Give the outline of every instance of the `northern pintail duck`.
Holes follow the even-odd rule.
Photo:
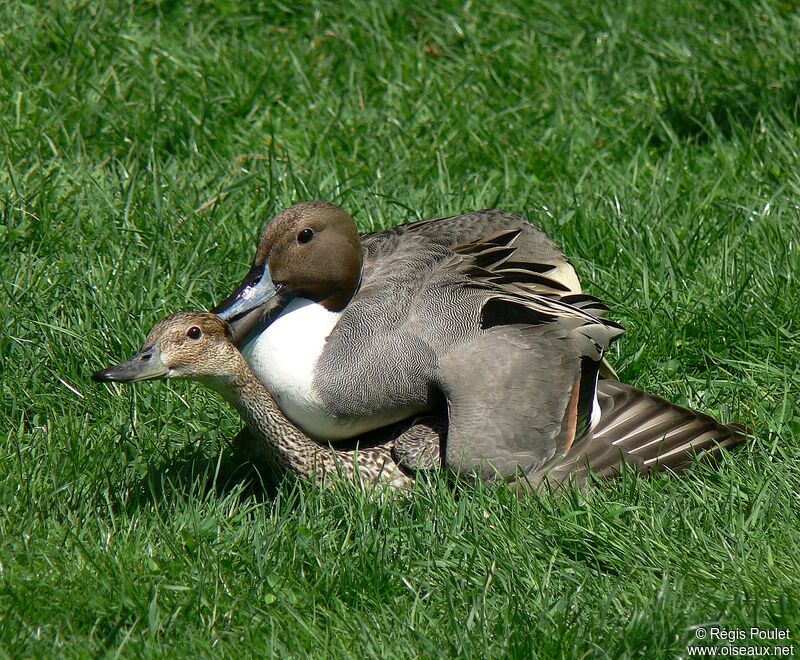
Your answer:
[[[253,373],[234,344],[229,326],[212,313],[183,312],[165,318],[150,331],[142,349],[131,359],[92,375],[97,382],[132,382],[156,379],[193,379],[213,389],[235,407],[265,451],[271,464],[290,474],[325,481],[330,474],[357,479],[363,484],[408,488],[419,471],[440,468],[440,445],[446,441],[447,425],[446,415],[418,420],[393,428],[388,427],[351,442],[345,447],[316,442],[285,417],[266,387]],[[643,474],[665,467],[677,472],[691,462],[694,454],[705,450],[713,454],[736,440],[736,430],[720,425],[706,415],[684,409],[615,381],[602,381],[598,396],[602,419],[595,429],[534,471],[518,475],[517,485],[536,488],[543,484],[584,483],[590,472],[605,476],[618,475],[623,461]],[[636,411],[644,399],[651,410],[655,404],[659,411],[649,416],[663,431],[660,442],[652,442],[652,428],[641,428]],[[686,444],[687,430],[693,441]],[[538,456],[537,447],[528,450]]]
[[[612,428],[603,418],[615,418],[617,438],[603,435],[606,447],[635,438],[641,451],[670,437],[684,450],[711,436],[724,445],[739,442],[743,437],[737,430],[708,421],[699,428],[662,400],[618,384],[597,384],[607,348],[624,330],[603,316],[608,309],[595,298],[581,294],[577,274],[554,242],[523,218],[493,210],[406,225],[360,237],[351,216],[334,204],[313,201],[284,210],[266,226],[251,269],[238,289],[214,311],[229,322],[246,361],[291,421],[316,440],[337,441],[432,410],[446,411],[449,433],[441,455],[448,468],[489,478],[533,473],[595,436],[591,429]]]
[[[237,409],[251,431],[261,442],[272,465],[290,474],[322,480],[332,474],[352,478],[357,475],[362,484],[383,484],[404,489],[413,481],[412,472],[400,468],[392,453],[392,436],[388,434],[376,440],[352,443],[351,447],[334,449],[311,439],[286,418],[265,386],[255,377],[235,345],[228,324],[211,313],[182,312],[165,318],[151,330],[141,351],[128,361],[92,374],[96,382],[132,382],[157,379],[193,379],[216,391]],[[419,425],[406,439],[408,445],[420,447],[420,443],[427,443],[438,456],[439,437],[434,426]]]

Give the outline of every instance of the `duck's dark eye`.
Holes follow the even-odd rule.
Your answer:
[[[302,244],[308,243],[314,236],[314,231],[309,228],[304,228],[299,232],[297,237],[297,241]]]
[[[200,339],[202,335],[202,331],[198,327],[194,326],[189,328],[186,334],[188,337],[194,340]]]

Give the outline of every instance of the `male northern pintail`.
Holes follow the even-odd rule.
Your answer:
[[[229,322],[246,360],[289,419],[317,440],[340,440],[432,410],[448,411],[448,438],[441,456],[450,468],[489,477],[532,473],[592,435],[591,430],[604,422],[598,391],[604,391],[608,410],[625,411],[616,421],[617,438],[604,434],[605,441],[624,443],[634,438],[639,450],[671,438],[678,453],[710,438],[726,445],[740,441],[743,435],[708,418],[699,427],[655,397],[617,385],[597,385],[605,350],[624,330],[602,316],[608,310],[594,298],[582,294],[575,271],[551,240],[525,219],[495,210],[411,224],[359,237],[353,219],[341,208],[325,202],[310,202],[286,209],[266,226],[253,265],[239,288],[214,311]]]
[[[382,429],[344,447],[333,447],[313,441],[283,415],[267,388],[255,376],[233,343],[233,337],[226,323],[213,314],[184,312],[165,318],[151,330],[140,352],[128,361],[93,374],[93,379],[100,382],[132,382],[151,379],[180,378],[197,380],[215,390],[237,409],[265,451],[269,462],[283,472],[322,480],[334,474],[359,480],[363,484],[384,484],[400,488],[408,487],[420,469],[428,470],[440,467],[440,445],[446,441],[447,423],[444,417],[419,420],[398,429]],[[678,471],[692,462],[692,454],[705,450],[713,454],[736,439],[735,432],[704,415],[680,408],[615,381],[602,381],[598,393],[602,419],[594,430],[546,463],[532,471],[518,475],[517,486],[535,488],[543,484],[584,483],[590,471],[602,475],[618,474],[623,461],[643,474],[662,467]],[[645,441],[653,436],[650,429],[638,429],[636,409],[644,399],[651,410],[658,407],[658,417],[684,430],[677,433],[664,433],[661,442]],[[692,443],[685,443],[686,429],[691,429]],[[538,457],[538,447],[529,450]]]

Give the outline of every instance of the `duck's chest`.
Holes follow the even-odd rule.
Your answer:
[[[323,437],[335,437],[340,435],[338,421],[329,414],[318,391],[314,387],[315,367],[326,346],[327,339],[339,319],[340,314],[331,312],[318,303],[303,299],[298,299],[291,302],[285,309],[264,331],[250,339],[241,348],[242,354],[256,375],[268,388],[285,415],[312,436]]]
[[[241,348],[241,352],[259,380],[265,384],[286,416],[309,435],[318,439],[336,440],[355,437],[373,429],[401,420],[428,407],[427,371],[418,364],[422,350],[399,333],[386,332],[384,327],[366,323],[360,314],[330,312],[317,303],[299,299],[294,301],[260,334],[252,338]],[[354,316],[361,320],[354,324]]]

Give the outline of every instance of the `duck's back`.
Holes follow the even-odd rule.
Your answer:
[[[364,258],[363,282],[369,282],[377,271],[384,275],[393,258],[411,254],[417,254],[422,262],[447,256],[452,248],[478,242],[493,234],[507,231],[520,230],[519,236],[513,242],[515,261],[531,262],[555,267],[547,276],[564,285],[570,293],[581,293],[581,287],[577,275],[561,249],[539,228],[524,218],[498,209],[487,209],[461,215],[407,224],[363,236],[362,243]]]

